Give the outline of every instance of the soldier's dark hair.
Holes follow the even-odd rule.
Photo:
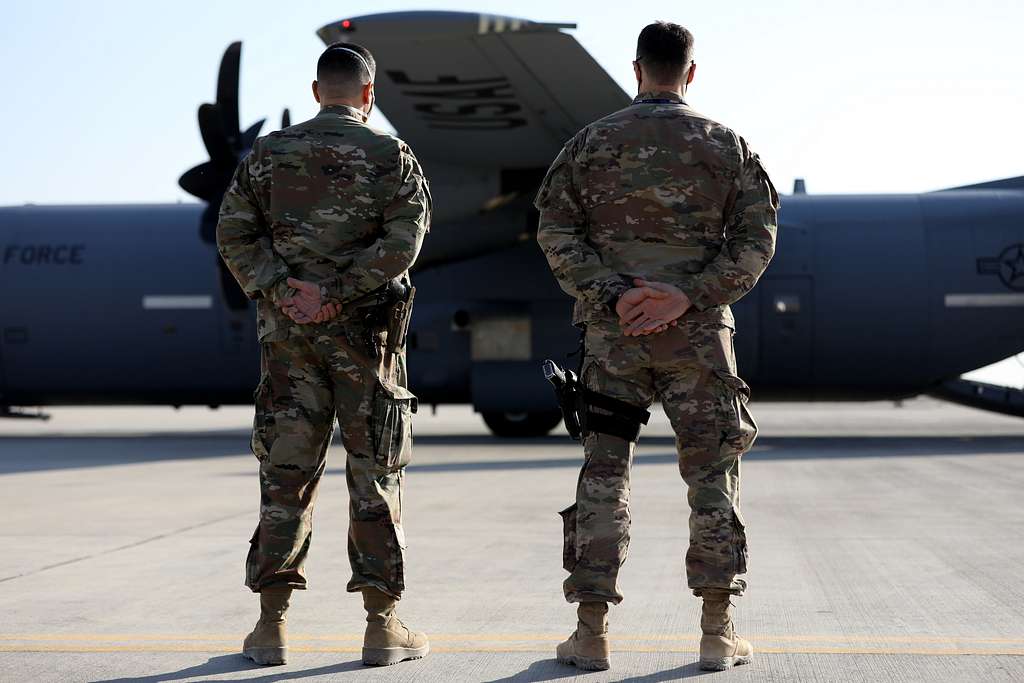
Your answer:
[[[358,95],[364,85],[373,81],[375,77],[376,63],[370,51],[359,45],[352,43],[335,43],[328,46],[319,57],[317,65],[317,81],[322,92],[329,96],[353,97]]]
[[[640,33],[637,44],[636,59],[642,66],[646,74],[658,84],[671,84],[681,81],[687,68],[692,60],[694,39],[692,33],[684,27],[674,23],[659,21],[645,27]]]

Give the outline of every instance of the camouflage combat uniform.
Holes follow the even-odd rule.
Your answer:
[[[689,489],[690,541],[686,559],[688,585],[698,595],[706,588],[743,592],[747,547],[739,504],[740,456],[752,446],[757,428],[746,406],[750,389],[737,375],[733,346],[734,320],[729,307],[753,287],[774,253],[778,197],[758,158],[734,132],[693,111],[676,93],[641,93],[629,107],[589,125],[569,141],[550,168],[535,202],[540,214],[538,240],[561,287],[577,299],[573,321],[586,329],[582,381],[591,390],[644,408],[659,398],[675,430],[680,472]],[[592,432],[584,437],[586,459],[578,483],[576,504],[564,511],[566,580],[563,588],[568,601],[622,601],[616,580],[629,543],[629,475],[635,444],[611,435]],[[692,299],[693,307],[669,331],[644,337],[624,337],[613,309],[617,300],[631,286],[633,276],[676,285]]]
[[[268,586],[306,587],[303,567],[311,539],[312,511],[337,416],[347,457],[346,476],[350,500],[349,555],[353,574],[348,591],[372,586],[398,599],[404,587],[404,537],[401,521],[403,468],[411,453],[411,418],[416,399],[407,389],[404,349],[389,354],[382,325],[368,318],[375,291],[395,280],[405,281],[430,225],[429,189],[417,160],[405,142],[365,126],[357,109],[330,105],[308,121],[260,138],[237,170],[222,205],[217,233],[220,253],[247,295],[257,300],[262,375],[255,394],[256,412],[251,448],[259,461],[261,493],[260,519],[246,561],[246,583],[255,593]],[[296,325],[278,308],[277,301],[288,294],[287,277],[320,283],[323,300],[342,303],[341,316],[323,324]]]

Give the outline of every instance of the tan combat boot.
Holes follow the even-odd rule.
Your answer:
[[[575,666],[585,670],[606,670],[610,668],[610,652],[608,636],[608,624],[607,620],[608,606],[606,602],[580,602],[578,609],[578,623],[576,631],[565,641],[557,646],[556,657],[559,662]]]
[[[243,645],[243,655],[258,664],[267,665],[286,664],[287,656],[286,614],[292,589],[288,587],[264,587],[260,593],[261,615],[253,630],[245,639]]]
[[[365,587],[362,591],[365,608],[367,612],[367,623],[362,652],[363,664],[375,666],[384,666],[425,657],[429,651],[428,639],[424,633],[411,631],[395,614],[397,601],[390,596],[376,589]]]
[[[723,671],[735,665],[747,664],[751,662],[753,649],[750,643],[736,635],[730,612],[730,593],[722,591],[704,591],[701,624],[703,634],[700,645],[699,665],[702,670]]]

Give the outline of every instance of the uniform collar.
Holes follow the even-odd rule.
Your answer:
[[[634,98],[633,104],[638,104],[648,102],[652,100],[659,101],[656,103],[663,103],[667,102],[686,105],[685,100],[677,92],[667,91],[643,91]]]
[[[329,105],[322,107],[317,116],[318,118],[328,115],[338,115],[354,119],[360,123],[364,123],[363,114],[361,111],[353,107],[345,105]]]

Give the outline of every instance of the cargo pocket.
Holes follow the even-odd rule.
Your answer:
[[[260,567],[259,566],[259,539],[260,527],[258,523],[255,531],[250,540],[250,544],[246,559],[245,567],[246,575],[246,586],[255,592],[258,591],[258,584]]]
[[[351,520],[349,530],[349,557],[353,567],[353,576],[347,588],[351,591],[368,586],[375,586],[396,597],[400,595],[404,589],[404,553],[406,546],[405,535],[401,524],[391,522],[387,520]]]
[[[373,434],[375,459],[378,469],[386,473],[391,473],[399,470],[410,462],[412,453],[412,419],[418,408],[417,398],[408,389],[395,385],[386,385],[378,380],[373,401]]]
[[[570,573],[574,570],[577,563],[577,504],[575,503],[559,513],[562,518],[563,524],[563,568]]]
[[[255,412],[252,436],[250,446],[253,453],[260,462],[264,460],[269,456],[270,432],[274,425],[272,398],[269,385],[270,381],[269,374],[263,374],[253,396],[254,400]]]
[[[752,446],[758,433],[758,428],[753,416],[747,404],[751,394],[749,386],[739,377],[725,370],[717,370],[713,371],[726,388],[722,397],[723,405],[722,427],[723,437],[732,447],[738,450],[741,454],[747,452]]]
[[[735,556],[735,574],[742,574],[747,572],[748,554],[748,549],[744,523],[738,509],[734,509],[733,515],[734,537],[733,551]]]

